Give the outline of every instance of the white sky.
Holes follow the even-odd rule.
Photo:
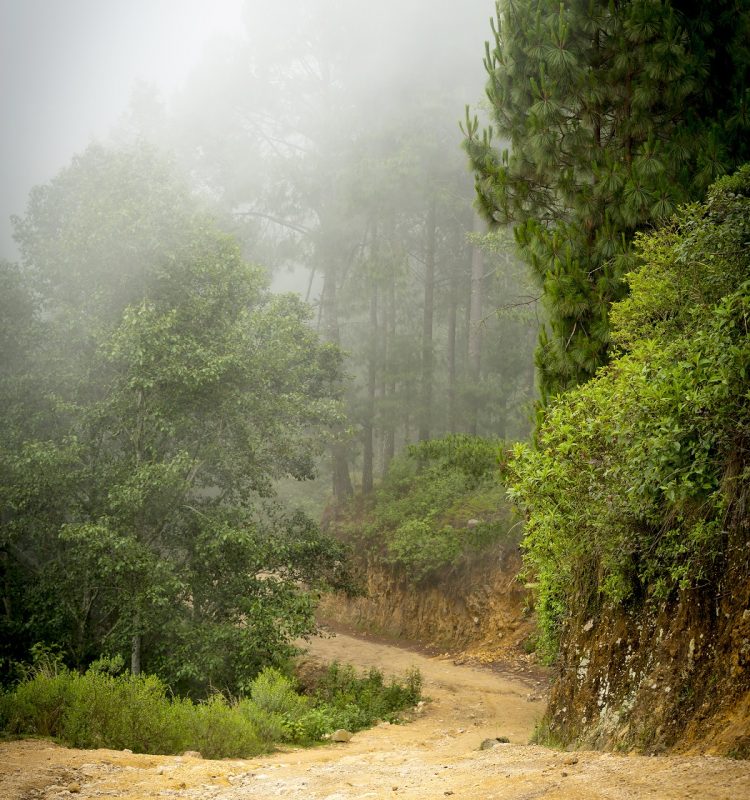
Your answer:
[[[207,45],[220,37],[244,36],[243,13],[244,0],[0,0],[0,258],[18,258],[11,234],[10,214],[24,214],[28,192],[35,185],[47,182],[94,138],[105,138],[127,107],[135,83],[140,80],[156,85],[167,100],[199,61]],[[333,0],[346,9],[353,36],[367,39],[361,26],[381,24],[371,35],[377,46],[364,46],[357,56],[360,68],[369,65],[381,75],[404,73],[404,80],[437,67],[466,70],[466,62],[480,72],[484,41],[489,31],[488,20],[495,6],[491,0]],[[289,8],[281,8],[281,0],[253,0],[251,13],[266,22],[279,21],[282,36],[289,24]],[[465,99],[474,101],[481,90],[482,78]],[[304,10],[307,0],[296,0]]]
[[[125,110],[135,81],[139,79],[156,84],[167,95],[183,81],[209,41],[216,37],[237,34],[242,30],[242,0],[0,0],[0,257],[16,257],[8,215],[23,212],[30,187],[49,179],[96,136],[103,137]]]

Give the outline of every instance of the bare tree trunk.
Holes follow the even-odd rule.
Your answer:
[[[386,347],[384,361],[384,371],[386,375],[384,398],[391,401],[391,406],[396,397],[395,360],[396,320],[396,305],[395,274],[389,277],[386,311],[385,316],[385,337]],[[385,474],[395,454],[396,424],[392,410],[385,414],[385,422],[383,456],[383,474]]]
[[[142,634],[138,630],[133,635],[131,639],[131,673],[136,676],[141,675],[141,661],[142,639]],[[135,622],[137,630],[141,621],[136,613]]]
[[[375,407],[375,394],[376,388],[378,345],[378,294],[377,285],[373,284],[371,288],[370,305],[370,335],[368,361],[368,373],[367,396],[365,416],[363,427],[363,456],[362,489],[363,494],[371,493],[373,489],[373,480],[374,470],[373,466],[374,454],[374,447],[373,434]]]
[[[430,201],[426,223],[426,253],[424,287],[424,305],[422,339],[421,405],[418,437],[420,441],[429,439],[432,420],[432,399],[434,364],[433,341],[434,293],[435,270],[436,204],[434,194]]]
[[[468,342],[469,380],[471,385],[468,430],[473,435],[477,435],[478,399],[478,392],[480,377],[481,347],[482,296],[484,263],[483,254],[478,246],[474,245],[472,250]],[[479,233],[484,227],[479,217],[475,216],[474,225],[474,231]]]
[[[331,264],[325,273],[321,297],[321,305],[324,339],[337,345],[340,345],[340,337],[337,313],[337,293],[336,280],[337,276],[335,267]],[[332,487],[335,500],[341,501],[353,495],[353,487],[349,472],[347,448],[343,442],[339,441],[331,445],[332,469]]]
[[[447,343],[448,375],[448,428],[451,433],[457,433],[457,376],[456,363],[457,329],[458,285],[457,265],[455,263],[451,272],[448,320],[448,339]]]

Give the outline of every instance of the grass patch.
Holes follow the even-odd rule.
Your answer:
[[[568,744],[560,734],[554,731],[551,726],[549,719],[544,718],[536,725],[534,730],[530,739],[530,744],[535,744],[557,750],[565,750]]]

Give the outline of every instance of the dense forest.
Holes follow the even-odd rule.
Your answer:
[[[750,690],[749,646],[732,626],[750,604],[748,497],[750,214],[750,2],[500,0],[483,55],[453,6],[419,0],[397,16],[394,2],[370,9],[364,26],[356,3],[289,0],[271,12],[247,0],[245,29],[229,44],[206,52],[170,102],[142,83],[109,138],[91,144],[30,195],[25,211],[12,219],[18,258],[0,262],[0,576],[0,680],[14,688],[33,661],[83,674],[88,669],[153,675],[179,697],[285,695],[289,709],[274,739],[312,741],[343,720],[333,690],[317,711],[293,698],[287,678],[297,639],[316,630],[315,607],[321,592],[361,593],[361,571],[375,561],[417,588],[502,548],[521,548],[540,659],[564,666],[548,719],[549,735],[568,742],[583,732],[567,680],[582,635],[624,614],[623,631],[686,608],[723,608],[694,624],[712,641],[729,641],[737,669],[715,671],[718,689],[737,697]],[[420,696],[415,676],[378,708],[381,716]],[[693,713],[700,697],[675,697],[672,716]],[[333,674],[330,685],[356,684],[355,676]],[[595,678],[603,719],[602,671]]]

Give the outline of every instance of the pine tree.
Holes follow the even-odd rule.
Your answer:
[[[487,93],[494,120],[485,130],[467,113],[464,144],[475,172],[479,205],[493,223],[514,223],[519,247],[542,287],[549,321],[540,334],[537,362],[543,400],[590,378],[607,357],[609,338],[609,305],[624,294],[623,275],[634,266],[631,245],[635,232],[668,217],[679,203],[701,196],[711,181],[749,156],[750,119],[749,52],[750,0],[707,4],[661,0],[618,2],[611,0],[501,0],[492,27],[494,42],[486,46]],[[499,150],[499,138],[510,143],[510,150]]]

